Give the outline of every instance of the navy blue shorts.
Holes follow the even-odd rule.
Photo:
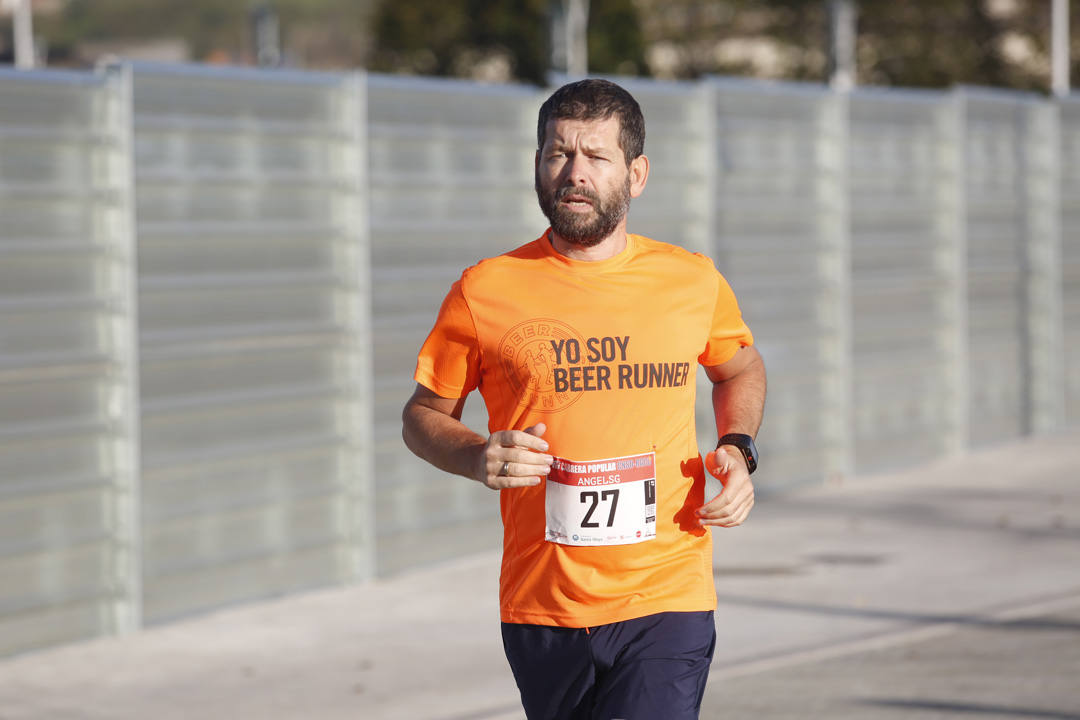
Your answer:
[[[621,622],[582,629],[502,623],[504,650],[514,675],[528,720],[697,720],[716,640],[713,612],[665,612]]]

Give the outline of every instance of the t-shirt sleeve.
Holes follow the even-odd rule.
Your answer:
[[[709,337],[704,350],[697,358],[702,366],[712,366],[719,365],[731,359],[739,348],[753,344],[753,335],[743,319],[734,293],[723,276],[716,272],[717,282],[716,298]]]
[[[461,398],[476,388],[479,380],[479,345],[474,323],[459,280],[453,284],[442,304],[434,326],[420,349],[414,379],[440,396],[447,398]]]

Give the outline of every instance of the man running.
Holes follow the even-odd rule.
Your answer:
[[[504,533],[500,601],[504,647],[529,720],[679,720],[697,718],[715,642],[711,527],[741,525],[755,502],[750,475],[758,462],[753,440],[761,421],[766,387],[765,369],[730,288],[707,257],[626,231],[629,203],[644,191],[649,173],[643,115],[634,97],[616,84],[592,78],[561,87],[540,107],[535,165],[535,191],[551,227],[537,240],[468,268],[450,290],[418,358],[415,391],[402,412],[406,446],[433,465],[499,490]],[[701,364],[712,383],[718,445],[702,462],[695,433],[696,365]],[[489,437],[478,435],[459,421],[466,396],[478,388],[487,406]],[[722,483],[723,491],[706,503],[704,463]]]

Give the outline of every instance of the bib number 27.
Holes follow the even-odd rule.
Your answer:
[[[619,496],[619,488],[597,491],[581,491],[580,502],[589,506],[581,523],[581,528],[601,528],[600,521],[592,519],[599,506],[603,504],[608,508],[605,528],[610,528],[614,526]]]

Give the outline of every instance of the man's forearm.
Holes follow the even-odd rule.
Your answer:
[[[712,398],[718,436],[730,433],[741,433],[756,437],[762,418],[766,392],[766,377],[764,364],[758,356],[737,374],[729,378],[713,383]]]
[[[418,403],[408,403],[403,414],[403,438],[406,445],[414,454],[444,471],[477,480],[477,475],[486,440],[456,418]]]

